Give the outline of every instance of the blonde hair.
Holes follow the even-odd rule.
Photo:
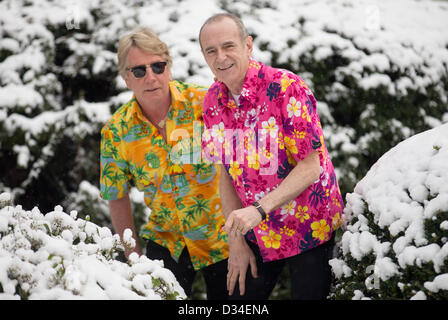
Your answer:
[[[134,46],[143,51],[150,54],[160,55],[162,57],[168,62],[168,66],[171,67],[172,63],[172,59],[169,53],[168,47],[165,43],[161,41],[157,35],[152,29],[145,27],[139,27],[124,36],[119,40],[118,49],[117,56],[118,54],[118,70],[121,76],[125,79],[126,73],[126,59],[128,54],[131,47]]]

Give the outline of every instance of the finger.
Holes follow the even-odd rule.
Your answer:
[[[239,283],[240,295],[243,296],[245,292],[245,284],[246,276],[246,272],[239,274]]]
[[[255,256],[251,255],[249,259],[250,266],[251,270],[251,273],[254,278],[258,278],[258,272],[257,265],[256,261]]]
[[[230,214],[224,225],[223,229],[229,234],[232,230],[232,228],[234,220],[234,215],[232,214]]]
[[[242,235],[244,235],[252,228],[245,226],[243,226],[240,231]]]
[[[238,274],[237,273],[233,273],[229,278],[229,280],[227,288],[229,292],[229,295],[232,295],[234,291],[236,283],[238,276]]]
[[[232,277],[234,277],[235,269],[231,267],[230,267],[227,274],[227,287],[229,290],[230,286],[230,285]]]

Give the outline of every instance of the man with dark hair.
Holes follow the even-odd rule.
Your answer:
[[[201,29],[199,38],[203,55],[217,80],[208,91],[204,103],[204,118],[203,153],[208,159],[222,164],[220,189],[230,248],[227,279],[228,293],[235,298],[252,299],[268,299],[285,264],[289,264],[291,279],[291,298],[296,299],[324,299],[328,294],[331,281],[331,273],[328,263],[334,243],[334,232],[340,225],[343,203],[333,166],[326,148],[314,97],[301,78],[288,71],[269,67],[251,58],[253,45],[239,17],[228,14],[218,14],[208,19]]]

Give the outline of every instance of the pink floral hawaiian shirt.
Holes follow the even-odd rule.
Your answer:
[[[318,150],[321,170],[319,179],[297,197],[277,210],[270,212],[265,220],[245,236],[258,244],[264,261],[271,261],[290,257],[315,247],[329,240],[333,231],[340,227],[343,203],[334,169],[325,144],[321,124],[316,108],[316,100],[301,78],[289,71],[273,68],[252,60],[249,67],[238,104],[223,83],[217,82],[209,89],[204,102],[204,115],[205,130],[203,136],[203,156],[211,161],[223,164],[244,206],[248,206],[279,186],[282,181],[299,161],[303,160],[312,150]]]

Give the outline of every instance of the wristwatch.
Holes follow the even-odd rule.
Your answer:
[[[266,213],[260,204],[256,201],[255,200],[252,204],[252,206],[253,206],[257,209],[260,214],[262,218],[262,221],[266,219]]]

